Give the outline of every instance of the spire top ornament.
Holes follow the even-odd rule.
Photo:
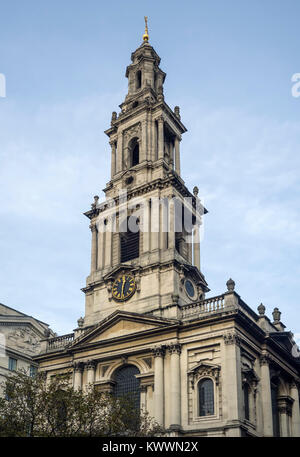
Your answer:
[[[149,41],[148,26],[148,17],[146,16],[144,17],[145,23],[145,31],[143,36],[143,40],[144,42],[148,42]]]

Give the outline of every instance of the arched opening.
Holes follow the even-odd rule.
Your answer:
[[[123,222],[120,227],[120,243],[121,259],[121,263],[126,262],[135,258],[139,257],[140,230],[139,229],[139,219],[132,215],[127,218]]]
[[[139,145],[138,138],[134,138],[130,141],[129,145],[130,163],[130,167],[132,167],[138,164],[139,162]]]
[[[139,69],[136,73],[136,89],[140,89],[142,84],[142,73]]]
[[[113,392],[114,396],[120,398],[127,400],[132,404],[134,408],[138,411],[140,410],[140,382],[136,375],[141,374],[139,370],[136,366],[132,365],[125,365],[118,369],[115,374],[114,378],[115,384]]]
[[[199,416],[204,416],[213,415],[214,413],[214,384],[212,380],[208,378],[207,378],[200,381],[199,380],[198,387],[199,409]]]

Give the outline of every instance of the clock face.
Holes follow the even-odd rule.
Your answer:
[[[136,284],[133,276],[126,274],[124,274],[115,280],[112,287],[112,294],[114,299],[118,301],[124,301],[130,298],[134,293],[136,289]]]
[[[185,288],[186,292],[190,298],[195,298],[195,288],[192,282],[193,281],[187,280],[185,282]]]

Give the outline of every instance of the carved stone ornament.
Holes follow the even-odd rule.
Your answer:
[[[265,315],[265,311],[266,309],[264,305],[263,304],[262,302],[258,307],[258,309],[257,307],[260,316],[261,316]]]
[[[234,332],[228,332],[224,334],[223,337],[225,345],[235,344],[239,346],[240,346],[241,342],[241,340],[239,336]]]
[[[180,344],[176,342],[172,343],[168,346],[169,353],[172,354],[176,353],[179,354],[181,353],[181,344]]]
[[[235,283],[231,278],[227,281],[226,285],[229,292],[230,292],[234,291],[235,287]]]
[[[192,389],[194,389],[195,384],[197,383],[200,378],[207,377],[214,379],[214,380],[217,386],[219,384],[220,372],[220,366],[211,364],[205,362],[201,362],[198,364],[188,372],[188,376],[190,377]]]
[[[153,348],[152,347],[152,352],[154,357],[163,357],[165,354],[165,346],[157,346]]]
[[[126,142],[130,140],[132,138],[136,137],[140,137],[141,133],[141,125],[142,124],[138,123],[124,131],[124,138]]]
[[[247,367],[246,366],[242,368],[242,381],[244,384],[246,383],[252,387],[253,392],[255,396],[257,392],[258,382],[259,384],[259,378],[255,372],[253,368]]]
[[[96,361],[94,360],[88,360],[85,365],[86,365],[86,369],[89,370],[95,370],[96,366]]]
[[[40,340],[37,335],[28,328],[17,328],[11,332],[8,336],[8,338],[14,347],[20,349],[26,353],[35,354],[39,352],[40,348]]]
[[[82,372],[84,368],[84,363],[82,362],[75,362],[73,363],[74,371],[77,372]]]

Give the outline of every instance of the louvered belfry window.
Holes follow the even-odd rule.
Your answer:
[[[140,409],[140,384],[139,380],[134,376],[140,373],[137,367],[132,365],[128,365],[120,368],[116,373],[115,378],[114,395],[117,397],[124,397],[132,401],[135,408]]]
[[[121,263],[134,259],[139,257],[140,232],[141,231],[131,231],[127,223],[127,231],[122,231],[120,234],[120,241],[121,259]],[[138,220],[136,217],[136,221],[138,224]],[[132,227],[136,224],[132,223]]]

